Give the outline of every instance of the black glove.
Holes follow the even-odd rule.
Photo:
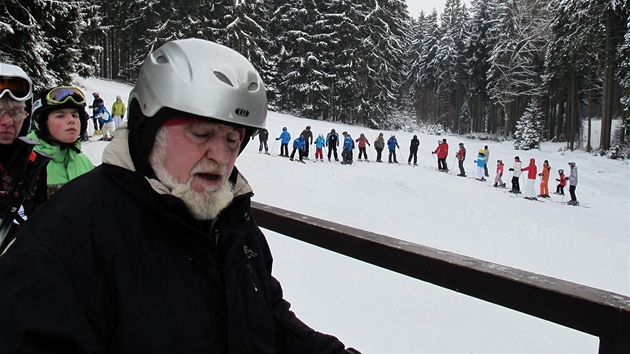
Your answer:
[[[556,181],[560,182],[560,179],[556,179]]]
[[[279,138],[274,139],[277,140],[279,140]]]
[[[347,348],[345,351],[346,354],[360,354],[362,353],[357,350],[353,348]]]
[[[514,169],[512,168],[510,168],[509,171],[514,171]]]
[[[538,176],[542,176],[542,173],[539,173]]]
[[[569,178],[570,177],[565,177],[565,181],[566,179],[568,182]]]

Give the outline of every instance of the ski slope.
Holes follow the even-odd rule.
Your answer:
[[[543,143],[540,151],[514,151],[510,142],[498,143],[464,139],[453,136],[432,136],[417,132],[383,131],[385,138],[395,133],[401,147],[398,157],[399,164],[356,162],[350,166],[332,162],[299,164],[277,156],[280,144],[276,142],[271,156],[258,153],[258,138],[250,142],[236,163],[254,189],[255,201],[428,246],[477,258],[630,296],[630,168],[627,163],[592,156],[584,152],[560,151],[564,144]],[[309,245],[266,230],[274,257],[274,274],[283,284],[285,295],[300,318],[318,330],[336,335],[345,343],[367,353],[597,353],[597,338],[453,292]],[[550,192],[555,191],[557,171],[560,167],[568,174],[568,161],[575,161],[579,169],[579,181],[576,194],[583,208],[560,204],[563,199],[556,195],[541,203],[512,197],[504,190],[491,187],[497,158],[505,163],[504,181],[509,185],[508,174],[516,154],[526,163],[533,156],[539,168],[546,158],[551,166]],[[469,176],[473,175],[477,150],[487,144],[490,150],[490,178],[485,182],[455,176],[459,171],[448,174],[437,172],[433,152],[440,138],[446,138],[450,146],[448,165],[452,169],[458,142],[463,142],[468,150],[465,166]],[[267,123],[271,148],[285,125],[294,139],[309,124],[315,136],[328,133],[333,127],[339,133],[346,130],[356,139],[363,132],[372,142],[379,131],[270,112]],[[88,94],[98,90],[109,108],[117,96],[128,97],[130,86],[97,79],[77,79]],[[414,133],[421,141],[417,167],[407,166],[408,146]],[[84,151],[98,166],[106,142],[94,141],[84,145]],[[375,150],[368,148],[369,159],[375,160]]]

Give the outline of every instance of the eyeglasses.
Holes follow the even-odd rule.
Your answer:
[[[9,115],[13,121],[18,122],[24,120],[28,115],[28,113],[22,108],[15,108],[17,109],[5,110],[0,110],[0,118],[4,117],[5,113]]]
[[[23,78],[17,77],[0,77],[0,98],[7,94],[14,100],[22,102],[28,100],[32,96],[31,87],[31,83],[27,80]]]
[[[68,86],[61,86],[51,90],[47,95],[46,98],[48,105],[58,105],[63,104],[70,100],[78,105],[84,105],[86,101],[85,97],[82,91],[76,87]]]

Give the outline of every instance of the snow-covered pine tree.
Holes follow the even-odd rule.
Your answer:
[[[458,120],[459,122],[459,127],[458,134],[465,134],[473,132],[473,122],[468,103],[468,100],[464,100],[464,102],[459,112],[459,116]]]
[[[471,0],[471,19],[470,30],[466,39],[466,55],[465,55],[467,74],[470,81],[469,85],[471,98],[470,111],[472,119],[472,130],[484,132],[496,133],[499,123],[494,121],[490,122],[487,119],[490,108],[490,101],[487,88],[488,82],[486,74],[490,68],[489,60],[491,51],[499,37],[491,34],[492,20],[492,9],[490,5],[491,0]]]
[[[437,61],[434,60],[438,47],[439,40],[441,36],[438,21],[438,12],[434,9],[431,13],[427,15],[424,21],[418,23],[418,29],[421,33],[417,34],[419,39],[417,56],[410,69],[413,74],[411,88],[414,92],[416,113],[419,121],[425,124],[435,124],[439,113],[437,101]]]
[[[36,90],[63,83],[70,83],[73,74],[88,76],[94,73],[96,62],[96,54],[99,47],[88,41],[92,36],[91,29],[98,29],[100,20],[94,6],[87,1],[77,0],[63,2],[59,1],[28,1],[6,0],[1,2],[0,9],[0,60],[19,65],[27,72],[33,81]]]
[[[458,130],[458,124],[459,110],[462,104],[462,100],[466,98],[467,88],[466,90],[467,79],[464,56],[465,38],[467,34],[468,18],[467,10],[462,6],[460,0],[447,0],[442,14],[440,20],[440,28],[441,36],[435,59],[436,60],[438,69],[436,74],[438,82],[437,92],[439,97],[441,118],[440,122],[450,130]]]
[[[516,150],[528,150],[536,148],[540,148],[543,126],[543,112],[541,108],[539,99],[536,98],[531,100],[528,105],[526,110],[517,123],[514,137],[515,139],[513,144]]]

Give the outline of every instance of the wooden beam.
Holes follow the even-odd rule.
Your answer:
[[[259,203],[252,201],[252,212],[257,223],[262,227],[308,243],[442,287],[568,327],[600,338],[600,354],[625,352],[630,354],[630,297],[582,285],[441,250],[362,230]]]

